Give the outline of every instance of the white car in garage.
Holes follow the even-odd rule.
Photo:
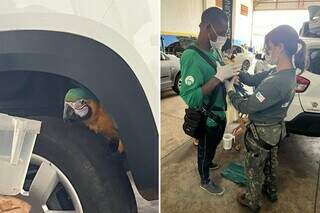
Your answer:
[[[177,56],[169,54],[163,53],[165,52],[160,52],[161,68],[161,91],[162,91],[169,89],[173,89],[178,95],[179,93],[180,79],[181,74],[180,73],[180,60]]]
[[[320,96],[319,92],[320,82],[320,38],[302,38],[302,43],[304,55],[304,60],[305,66],[305,70],[298,72],[296,77],[297,81],[296,93],[292,103],[289,108],[287,116],[285,119],[286,123],[287,131],[293,133],[310,136],[320,136]]]
[[[254,56],[253,53],[249,52],[248,50],[240,46],[236,45],[232,45],[231,50],[227,50],[228,52],[234,54],[236,56],[236,60],[241,62],[242,66],[242,70],[247,71],[252,64]]]

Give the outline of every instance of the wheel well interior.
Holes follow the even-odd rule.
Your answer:
[[[0,31],[0,81],[1,85],[0,96],[0,112],[24,117],[31,116],[46,116],[62,118],[64,95],[68,89],[80,83],[88,88],[99,98],[101,103],[106,109],[116,122],[125,145],[130,166],[134,180],[139,191],[147,189],[153,189],[154,195],[158,195],[158,132],[153,113],[151,107],[141,83],[133,70],[125,60],[111,48],[91,38],[64,32],[37,30]],[[144,72],[145,78],[150,77],[142,62],[140,64],[142,69],[136,72]],[[143,58],[136,53],[136,61]],[[151,199],[156,196],[145,195],[146,198]],[[151,91],[153,87],[147,85]]]
[[[64,97],[67,91],[71,88],[79,86],[84,86],[71,79],[66,77],[44,72],[36,71],[11,70],[11,71],[0,72],[0,83],[1,87],[0,94],[0,112],[13,115],[25,117],[30,116],[49,116],[62,118],[62,115],[64,103]]]

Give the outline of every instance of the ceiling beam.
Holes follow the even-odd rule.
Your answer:
[[[319,4],[320,2],[319,0],[298,0],[294,1],[284,0],[275,0],[271,1],[261,0],[253,0],[253,10],[256,11],[275,10],[299,10],[306,9],[305,7],[305,3],[314,3]],[[295,8],[283,8],[282,9],[281,4],[286,4],[296,4]],[[271,8],[265,9],[263,9],[263,4],[270,4],[275,5]],[[262,8],[260,9],[256,7],[261,6]]]
[[[276,0],[276,2],[272,1],[261,1],[257,0],[257,2],[256,0],[257,4],[272,4],[277,3],[277,2],[281,4],[282,3],[296,3],[300,2],[300,0],[294,1],[280,1]],[[304,2],[309,3],[319,3],[319,1],[315,0],[302,0],[302,5]]]

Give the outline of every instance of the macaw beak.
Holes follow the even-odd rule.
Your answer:
[[[70,106],[66,104],[65,103],[63,115],[63,120],[66,122],[73,122],[78,120],[78,116],[75,114],[74,109]]]

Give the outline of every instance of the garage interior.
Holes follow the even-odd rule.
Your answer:
[[[215,159],[220,163],[220,168],[210,173],[214,180],[226,189],[224,196],[212,196],[199,187],[200,180],[197,169],[197,147],[193,145],[193,139],[184,133],[182,127],[186,106],[182,99],[172,90],[161,91],[161,211],[170,213],[207,212],[248,212],[248,209],[239,205],[236,200],[237,194],[245,190],[245,188],[223,178],[220,174],[230,161],[242,162],[244,157],[243,138],[238,139],[242,145],[240,151],[233,150],[224,150],[221,143],[218,148]],[[263,206],[260,212],[307,212],[320,212],[320,198],[315,199],[320,157],[320,138],[291,134],[279,145],[278,189],[279,187],[278,202],[272,203],[264,196]],[[249,46],[253,46],[253,25],[255,12],[267,11],[271,12],[288,11],[307,12],[307,8],[312,5],[320,5],[320,1],[302,0],[232,0],[232,43],[238,45],[246,44]],[[161,35],[168,35],[196,37],[198,33],[198,28],[202,11],[212,6],[223,7],[223,0],[161,0]],[[229,118],[225,133],[230,133],[238,125],[233,119]],[[256,60],[253,60],[248,72],[253,73]],[[296,27],[298,31],[301,27],[300,22]]]

